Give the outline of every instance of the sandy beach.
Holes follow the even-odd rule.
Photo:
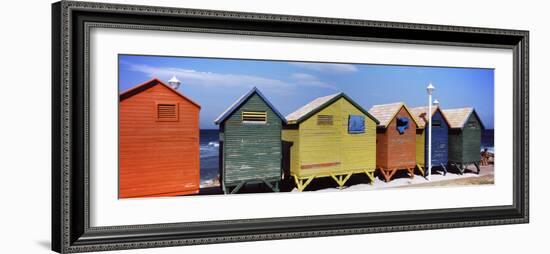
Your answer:
[[[478,176],[474,166],[469,166],[461,176],[457,170],[449,169],[449,172],[444,176],[442,171],[433,170],[430,183],[417,171],[415,171],[415,177],[411,178],[404,172],[398,172],[390,182],[384,182],[382,177],[378,175],[372,185],[366,175],[362,174],[353,175],[341,190],[333,179],[328,177],[316,179],[306,188],[305,192],[324,192],[347,191],[360,191],[393,188],[417,188],[430,187],[453,186],[494,184],[494,163],[487,166],[481,166],[481,170]],[[273,191],[262,184],[253,184],[243,187],[239,193],[262,193],[271,192]],[[200,195],[222,194],[218,181],[209,186],[202,186]],[[289,192],[300,193],[291,181],[282,181],[280,185],[281,192]]]
[[[321,192],[342,191],[355,191],[372,190],[390,188],[429,187],[436,186],[450,186],[469,185],[494,184],[494,164],[486,166],[481,166],[480,175],[476,174],[476,170],[473,165],[468,167],[462,176],[456,170],[450,169],[448,173],[444,176],[442,171],[432,171],[431,180],[429,183],[423,176],[419,175],[419,171],[415,171],[416,174],[414,178],[410,178],[406,173],[402,172],[398,173],[390,182],[384,182],[379,175],[371,185],[365,177],[360,175],[352,176],[344,188],[340,190],[331,178],[316,179],[317,183],[312,183],[310,187],[306,188],[306,191],[317,191]],[[297,188],[293,188],[290,192],[298,192]]]

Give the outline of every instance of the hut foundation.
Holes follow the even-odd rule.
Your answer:
[[[463,175],[466,169],[470,164],[475,166],[477,171],[476,170],[476,174],[480,175],[480,167],[478,162],[474,162],[470,163],[449,163],[453,166],[459,170],[459,174]]]
[[[395,174],[395,173],[399,171],[406,170],[408,173],[411,179],[414,178],[414,170],[416,166],[412,167],[402,168],[390,168],[392,169],[386,168],[380,168],[380,171],[384,178],[385,182],[389,182]]]
[[[369,184],[373,185],[375,178],[374,173],[376,169],[367,169],[363,170],[353,170],[345,172],[339,173],[332,173],[312,175],[304,177],[300,177],[294,174],[292,176],[296,184],[298,191],[302,192],[313,180],[317,178],[330,177],[339,185],[338,189],[343,189],[346,183],[351,177],[352,175],[357,174],[364,173],[370,180]]]
[[[235,194],[239,192],[245,185],[249,184],[258,183],[262,183],[266,185],[268,187],[274,192],[278,192],[280,191],[279,187],[279,183],[278,181],[270,182],[264,179],[254,179],[256,180],[245,181],[241,182],[237,185],[230,191],[227,187],[224,189],[224,193],[229,194]]]

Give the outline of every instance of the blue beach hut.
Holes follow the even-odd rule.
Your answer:
[[[431,120],[432,119],[432,151],[431,159],[432,169],[442,169],[446,175],[447,171],[449,142],[448,144],[449,123],[443,114],[439,106],[434,105],[432,108]],[[428,136],[427,134],[429,121],[428,108],[427,106],[412,108],[411,111],[418,123],[417,134],[417,159],[418,167],[426,168],[428,159]]]

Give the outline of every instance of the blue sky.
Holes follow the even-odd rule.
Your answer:
[[[402,101],[411,107],[427,105],[427,94],[425,88],[430,81],[436,87],[433,98],[439,100],[442,108],[474,107],[487,128],[494,128],[494,71],[489,69],[410,66],[358,64],[309,63],[301,62],[226,59],[174,57],[119,55],[119,93],[154,77],[166,81],[174,75],[183,83],[178,90],[201,105],[200,122],[201,129],[217,129],[213,122],[216,117],[243,94],[256,85],[262,92],[283,115],[287,115],[315,98],[339,92],[344,92],[367,110],[374,105]]]

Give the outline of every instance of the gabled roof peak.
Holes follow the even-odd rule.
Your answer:
[[[255,94],[257,94],[271,109],[284,123],[286,123],[286,119],[284,117],[269,101],[260,91],[257,87],[254,87],[246,93],[244,94],[232,104],[214,120],[215,124],[219,124],[226,120],[229,116],[245,102],[251,97]]]
[[[286,119],[289,124],[298,124],[303,121],[308,119],[310,117],[323,109],[339,99],[344,98],[354,106],[378,124],[378,120],[374,117],[367,111],[360,106],[343,92],[339,92],[334,94],[333,94],[316,98],[300,108],[286,116]]]
[[[163,81],[156,77],[153,77],[153,78],[133,87],[119,94],[119,101],[121,102],[133,96],[153,87],[156,85],[161,85],[186,100],[193,104],[199,108],[201,107],[198,103],[191,99],[187,97],[167,84],[163,82]]]
[[[449,123],[451,129],[452,128],[458,128],[462,129],[465,125],[467,121],[473,113],[477,117],[483,128],[484,128],[483,124],[481,120],[473,107],[466,107],[462,108],[446,109],[442,110],[443,114]]]
[[[416,118],[418,125],[419,128],[425,128],[425,127],[428,122],[428,118],[426,115],[428,111],[428,106],[421,106],[419,107],[411,108],[410,110],[413,115],[414,118]],[[442,112],[440,107],[433,104],[432,108],[432,112],[431,116],[432,116],[438,111],[440,111],[445,121],[449,124],[449,122],[446,118],[444,114]]]
[[[411,117],[416,126],[420,126],[412,113],[408,108],[404,102],[396,102],[392,103],[375,105],[370,108],[369,112],[380,121],[379,127],[386,128],[397,114],[401,108],[405,108],[405,109]]]

